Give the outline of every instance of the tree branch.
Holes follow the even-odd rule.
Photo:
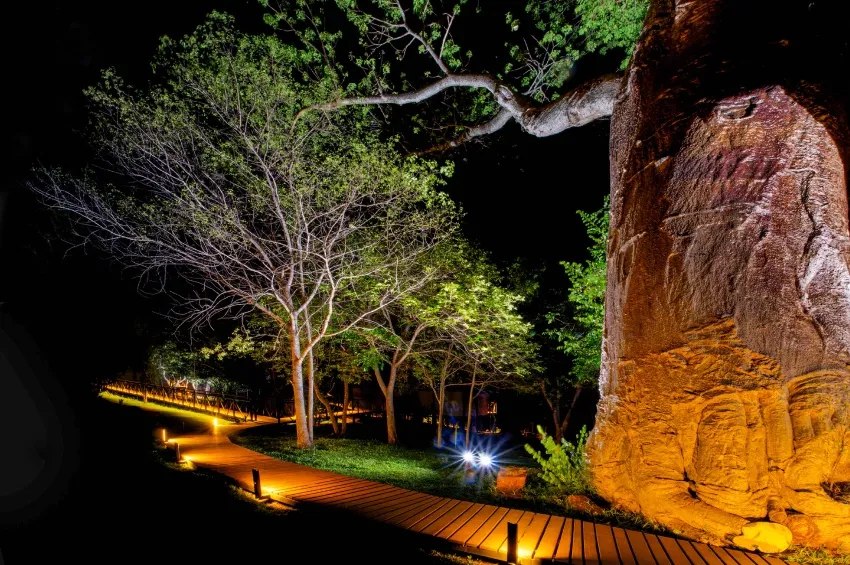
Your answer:
[[[537,137],[551,136],[570,128],[583,126],[595,120],[610,117],[616,97],[619,91],[621,79],[618,75],[607,75],[584,84],[568,92],[556,101],[543,106],[534,106],[531,100],[515,92],[507,85],[486,74],[450,74],[420,89],[402,93],[343,98],[322,104],[315,104],[301,109],[296,115],[293,126],[307,113],[313,111],[334,111],[348,106],[369,105],[405,105],[423,102],[448,89],[455,88],[487,89],[502,109],[494,118],[485,123],[471,127],[455,139],[425,151],[426,153],[454,148],[472,139],[498,131],[512,118],[518,122],[525,132]]]

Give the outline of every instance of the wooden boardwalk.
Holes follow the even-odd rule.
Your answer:
[[[259,469],[263,493],[273,499],[290,505],[311,504],[347,511],[362,517],[440,540],[454,549],[484,557],[505,560],[507,550],[507,523],[518,523],[518,555],[522,563],[562,562],[577,565],[785,565],[781,560],[771,557],[557,516],[439,497],[282,461],[233,444],[228,436],[246,426],[216,426],[207,433],[174,437],[169,440],[172,446],[178,442],[182,457],[194,464],[226,475],[247,490],[253,491],[252,469]]]

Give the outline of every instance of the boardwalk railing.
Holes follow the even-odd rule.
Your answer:
[[[154,400],[168,404],[199,410],[219,416],[246,421],[255,420],[257,416],[266,416],[272,418],[287,417],[293,413],[292,401],[277,402],[273,399],[252,399],[247,396],[227,394],[181,387],[163,386],[124,380],[116,380],[106,385],[107,390],[139,397],[145,401]]]

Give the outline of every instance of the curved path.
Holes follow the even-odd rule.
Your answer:
[[[225,475],[247,490],[253,492],[252,469],[259,470],[263,494],[289,505],[312,504],[351,512],[359,516],[423,535],[435,537],[456,550],[486,557],[505,560],[507,550],[507,523],[518,523],[518,555],[522,563],[562,562],[577,565],[785,565],[777,558],[557,516],[439,497],[279,460],[231,443],[229,436],[248,427],[264,424],[248,422],[244,424],[212,426],[204,433],[169,436],[169,446],[179,445],[181,456],[196,465]]]

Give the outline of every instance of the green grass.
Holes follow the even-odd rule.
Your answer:
[[[850,565],[850,554],[840,554],[823,549],[817,549],[800,547],[794,546],[788,551],[777,556],[785,561],[792,564],[803,565]]]
[[[497,502],[501,499],[491,488],[492,480],[479,480],[470,484],[464,483],[464,473],[455,455],[389,445],[379,441],[338,438],[317,438],[313,449],[306,450],[298,449],[294,438],[290,436],[279,436],[277,427],[265,426],[246,431],[230,438],[237,444],[282,460],[409,489],[449,497],[488,502]]]

